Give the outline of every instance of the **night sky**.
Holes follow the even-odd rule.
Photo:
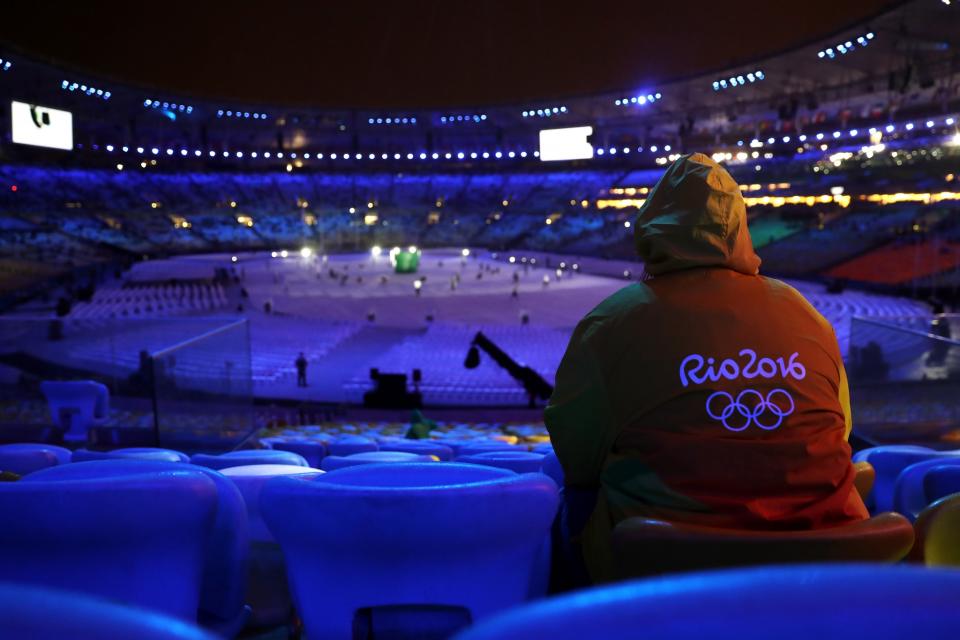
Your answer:
[[[74,1],[4,2],[0,24],[0,40],[40,57],[101,76],[195,96],[256,103],[327,106],[380,107],[477,106],[566,97],[623,89],[656,88],[658,81],[721,69],[808,42],[853,25],[897,3],[889,0],[806,0],[799,2],[740,0],[729,2],[568,0],[457,0],[253,2],[160,2]]]

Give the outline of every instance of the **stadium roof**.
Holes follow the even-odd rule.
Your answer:
[[[514,104],[656,86],[669,80],[732,68],[842,32],[902,3],[888,0],[808,0],[802,3],[778,3],[765,0],[671,3],[556,0],[504,1],[411,0],[400,4],[368,1],[291,3],[195,2],[188,13],[179,5],[149,4],[103,0],[89,3],[50,1],[39,11],[27,2],[4,7],[0,39],[26,52],[92,74],[135,85],[159,87],[183,95],[270,104],[359,107],[449,107],[467,105]],[[813,81],[823,68],[797,69],[798,82]],[[940,4],[940,0],[915,0],[916,7]]]

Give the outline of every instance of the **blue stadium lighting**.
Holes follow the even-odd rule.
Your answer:
[[[905,126],[906,130],[908,131],[912,131],[914,127],[913,123],[907,123]]]
[[[155,147],[151,149],[151,153],[154,155],[158,155],[159,153],[159,149]]]
[[[637,106],[644,106],[655,102],[661,99],[662,94],[658,92],[654,93],[640,94],[630,97],[625,97],[617,99],[614,102],[616,106],[628,106],[632,105]]]
[[[867,47],[876,35],[872,32],[868,32],[857,37],[853,40],[848,40],[844,42],[817,52],[817,58],[831,60],[836,58],[838,54],[842,56],[852,52],[857,49],[854,42],[862,48]]]
[[[172,113],[178,111],[182,113],[191,114],[193,111],[193,106],[182,104],[167,102],[160,103],[158,100],[153,100],[148,98],[144,100],[143,104],[145,108],[151,108],[161,110],[166,114]],[[84,87],[81,85],[81,91],[84,91]]]
[[[858,135],[859,131],[857,129],[853,129],[849,131],[849,135],[852,137],[856,137]]]
[[[527,110],[522,112],[522,117],[531,117],[535,116],[540,117],[553,117],[553,116],[567,113],[567,106],[558,106],[556,107],[548,107],[535,110]]]
[[[113,152],[114,150],[114,146],[112,145],[108,145],[107,144],[106,149],[109,152]]]
[[[765,79],[765,74],[761,69],[741,75],[737,75],[726,78],[722,78],[712,82],[713,91],[723,90],[729,88],[734,88],[761,81]]]
[[[471,152],[470,156],[472,160],[473,159],[476,159],[478,155],[476,152]]]
[[[498,159],[502,158],[503,155],[502,152],[498,151],[497,150],[494,154],[495,158]]]
[[[456,122],[463,122],[476,124],[487,120],[487,114],[452,114],[441,116],[440,121],[441,124],[452,124]]]
[[[527,152],[525,151],[521,151],[520,153],[520,157],[522,158],[526,158],[527,156]]]
[[[194,151],[194,155],[197,157],[200,157],[202,153],[201,150],[198,149]],[[256,157],[256,155],[254,152],[254,157]]]
[[[250,112],[248,111],[218,109],[216,115],[217,118],[230,117],[237,119],[267,119],[267,113]],[[186,106],[188,114],[192,110],[192,107]]]
[[[9,70],[11,68],[12,64],[9,60],[5,60],[1,58],[0,59],[0,70],[4,71],[4,72]]]
[[[597,148],[596,151],[596,155],[600,156],[604,155],[604,151],[605,152],[603,148]]]
[[[798,136],[798,140],[801,142],[805,142],[807,138],[807,136],[803,134],[802,134]]]
[[[187,156],[189,152],[188,151],[187,149],[181,149],[180,152],[181,156]]]
[[[622,153],[627,154],[629,154],[631,150],[630,149],[629,147],[625,147],[622,149]]]
[[[842,135],[841,134],[839,131],[834,131],[833,134],[833,138],[837,139],[838,138]]]
[[[463,160],[465,156],[464,152],[457,152],[457,154],[456,155],[458,160]]]
[[[508,151],[508,157],[512,159],[516,156],[515,152],[514,151],[510,151],[509,153]]]
[[[383,124],[394,125],[415,125],[417,122],[417,118],[413,116],[392,116],[386,117],[368,118],[368,124],[373,125],[379,125]]]
[[[427,158],[427,154],[422,152],[419,154],[419,158],[422,160],[428,159]]]

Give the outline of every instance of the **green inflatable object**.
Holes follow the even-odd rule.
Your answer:
[[[394,265],[395,273],[415,273],[419,267],[420,257],[420,252],[402,251],[394,255]]]

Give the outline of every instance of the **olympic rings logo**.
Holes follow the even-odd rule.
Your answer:
[[[722,391],[715,392],[706,399],[706,412],[713,419],[721,422],[726,429],[735,432],[743,431],[753,424],[761,429],[769,431],[777,429],[786,417],[794,412],[795,406],[792,396],[785,390],[777,388],[770,390],[765,397],[761,392],[751,389],[742,390],[735,398],[729,393]]]

